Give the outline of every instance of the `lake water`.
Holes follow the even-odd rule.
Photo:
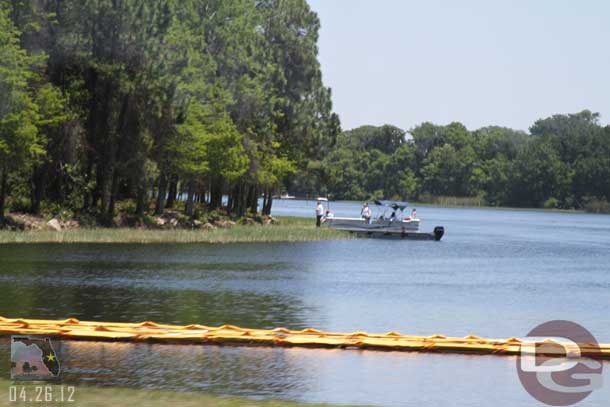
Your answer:
[[[280,244],[191,245],[0,245],[0,315],[9,317],[58,318],[74,317],[85,320],[116,321],[152,320],[163,323],[220,325],[225,323],[258,328],[288,327],[294,329],[313,327],[323,330],[385,332],[392,330],[410,334],[479,335],[489,337],[525,336],[534,326],[552,319],[569,319],[586,327],[602,342],[610,342],[610,215],[419,207],[423,231],[431,230],[437,225],[444,225],[447,233],[441,242],[364,239]],[[532,400],[519,385],[514,358],[299,349],[282,349],[64,342],[61,346],[66,381],[112,385],[162,388],[261,398],[277,398],[314,402],[409,406],[435,406],[449,402],[459,405],[502,406],[533,405]],[[314,216],[314,201],[278,201],[274,203],[274,215]],[[360,204],[344,202],[330,203],[336,216],[358,216]],[[583,405],[606,406],[610,397],[609,385],[592,395]],[[8,357],[8,340],[1,339],[0,358]]]

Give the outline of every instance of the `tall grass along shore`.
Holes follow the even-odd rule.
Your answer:
[[[177,229],[167,230],[120,228],[83,228],[70,230],[52,231],[47,230],[39,231],[0,231],[0,244],[23,243],[129,243],[136,244],[159,243],[249,243],[298,242],[350,238],[349,234],[323,227],[315,228],[315,220],[307,218],[280,217],[278,224],[266,225],[236,225],[230,228],[209,230],[193,230]]]

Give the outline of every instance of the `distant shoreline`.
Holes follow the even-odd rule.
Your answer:
[[[503,206],[481,205],[474,205],[470,204],[466,205],[458,204],[440,204],[434,203],[409,201],[408,203],[410,208],[417,207],[450,208],[481,209],[515,211],[548,212],[555,213],[589,214],[593,214],[610,215],[607,213],[596,213],[590,212],[580,209],[569,209],[549,208],[517,207]],[[360,205],[363,202],[370,202],[373,200],[330,200],[331,205],[336,202],[341,202],[352,203]],[[316,202],[316,198],[294,198],[296,199],[284,200],[279,199],[275,202],[305,201]]]
[[[540,208],[515,207],[503,206],[497,206],[483,205],[479,206],[473,205],[459,205],[441,204],[427,203],[411,202],[410,206],[445,208],[453,208],[476,209],[498,210],[513,211],[519,211],[526,212],[524,211],[539,212],[564,213],[581,214],[594,214],[596,213],[587,212],[583,210],[575,209]]]

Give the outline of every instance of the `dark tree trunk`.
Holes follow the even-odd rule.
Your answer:
[[[199,187],[198,195],[199,199],[198,202],[202,204],[205,204],[205,193],[206,193],[205,189],[205,185],[203,182]]]
[[[178,177],[176,176],[172,176],[171,179],[169,187],[169,191],[166,204],[166,208],[173,208],[175,201],[177,197],[178,189]]]
[[[220,208],[222,205],[222,199],[223,181],[222,177],[213,177],[211,182],[210,199],[210,209],[214,210]]]
[[[244,182],[239,181],[236,185],[234,190],[233,203],[233,211],[237,216],[242,217],[245,215],[247,207],[248,199],[248,189]]]
[[[242,217],[246,215],[248,204],[248,187],[245,183],[241,183],[240,190],[239,198],[238,203],[239,201],[239,210],[238,212],[240,217]]]
[[[239,187],[240,183],[238,181],[232,188],[229,193],[227,210],[233,215],[237,215],[238,211],[239,193]]]
[[[87,157],[88,166],[87,169],[89,175],[88,180],[95,176],[95,185],[90,194],[90,198],[86,198],[84,204],[84,209],[97,208],[98,202],[101,196],[102,175],[101,168],[97,165],[97,150],[96,152],[97,141],[96,137],[98,133],[99,119],[99,97],[91,97],[89,100],[89,111],[87,121],[87,141],[91,148],[88,152]],[[85,83],[91,95],[96,95],[98,84],[98,76],[95,68],[91,68],[86,71],[86,78]]]
[[[163,169],[162,170],[159,179],[158,192],[156,200],[155,209],[155,215],[159,215],[163,214],[165,207],[164,209],[166,199],[167,189],[167,178]]]
[[[111,186],[110,184],[108,210],[104,214],[107,219],[111,220],[114,215],[115,209],[116,199],[118,194],[119,182],[119,178],[118,174],[116,170],[113,171]]]
[[[247,205],[249,210],[255,215],[258,213],[258,197],[259,191],[256,185],[252,185],[249,189],[248,197],[248,201]]]
[[[263,208],[263,215],[265,215],[269,216],[271,213],[272,204],[273,200],[272,192],[269,188],[267,191],[267,199],[265,204]]]
[[[0,224],[4,224],[5,218],[4,212],[5,210],[5,198],[8,191],[7,172],[6,168],[2,168],[0,175]]]
[[[140,183],[139,183],[137,187],[136,208],[136,213],[139,217],[143,216],[147,205],[145,204],[149,201],[146,198],[146,194],[147,192],[145,186]]]
[[[188,190],[187,199],[185,207],[185,214],[188,216],[193,216],[194,197],[194,193],[195,189],[194,181],[190,180],[188,184]]]
[[[100,165],[96,165],[95,174],[96,182],[94,190],[92,192],[92,205],[96,208],[101,207],[102,186],[104,182],[103,179],[104,173],[103,175],[103,170]]]
[[[114,160],[111,158],[112,152],[109,151],[107,155],[107,160],[102,165],[100,169],[102,173],[101,180],[101,212],[106,215],[112,213],[114,208],[113,195],[115,183],[117,183],[116,176],[116,172],[114,168]],[[112,151],[112,148],[108,149]]]
[[[30,212],[34,214],[38,214],[40,210],[40,206],[43,195],[45,178],[46,170],[44,166],[36,166],[33,170],[31,182],[30,199]]]
[[[231,211],[237,216],[242,216],[243,214],[242,210],[241,209],[241,182],[237,182],[237,183],[234,188],[232,196],[233,200],[232,201],[232,209]]]
[[[83,203],[83,211],[87,211],[90,207],[92,204],[92,193],[93,192],[88,189],[87,188],[84,192]],[[90,180],[92,171],[92,167],[91,162],[88,162],[85,174],[85,180],[88,181]]]
[[[94,124],[96,132],[94,134],[97,147],[97,151],[102,153],[98,158],[98,180],[101,198],[101,212],[103,216],[107,216],[111,211],[112,202],[111,202],[113,186],[115,179],[114,175],[115,157],[115,141],[111,136],[110,124],[112,93],[113,93],[112,84],[107,80],[104,85],[101,96],[103,101],[101,107],[96,104],[96,108],[99,107],[100,111]],[[122,110],[124,112],[124,104]]]

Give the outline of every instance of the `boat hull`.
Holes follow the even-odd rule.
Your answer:
[[[390,220],[380,219],[369,222],[361,218],[328,218],[325,223],[331,228],[353,232],[385,231],[392,232],[418,232],[420,222],[418,219],[410,220]]]
[[[328,218],[325,223],[331,228],[351,232],[359,236],[381,238],[392,238],[416,240],[433,240],[440,241],[444,234],[444,228],[440,226],[435,227],[434,231],[428,233],[419,231],[420,219],[406,220],[396,220],[392,221],[383,219],[379,219],[370,223],[360,218]]]
[[[444,228],[441,226],[436,226],[433,232],[410,232],[388,231],[358,231],[352,232],[360,237],[380,238],[395,239],[422,240],[429,240],[440,241],[444,234]]]

